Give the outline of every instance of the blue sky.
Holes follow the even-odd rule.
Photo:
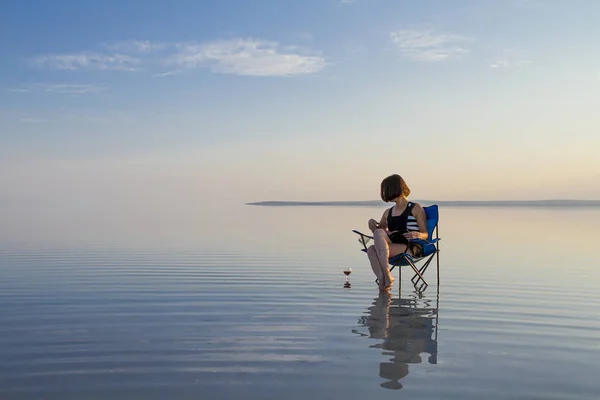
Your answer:
[[[413,188],[414,197],[433,199],[493,199],[600,198],[600,162],[596,154],[600,144],[600,56],[598,52],[600,3],[589,1],[513,0],[483,1],[318,0],[220,1],[24,1],[3,1],[0,14],[0,183],[5,203],[56,202],[75,189],[83,202],[103,196],[149,197],[165,190],[221,199],[238,201],[281,200],[360,200],[377,198],[379,181],[390,173],[401,173]]]

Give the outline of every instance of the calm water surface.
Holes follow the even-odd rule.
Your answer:
[[[565,210],[543,209],[441,209],[440,286],[433,267],[425,274],[432,285],[420,296],[411,288],[407,269],[400,289],[397,282],[390,295],[379,295],[370,268],[351,229],[364,229],[368,218],[381,216],[382,208],[289,208],[234,206],[224,212],[160,221],[134,229],[115,222],[84,226],[65,219],[61,225],[32,225],[12,236],[4,227],[0,258],[0,398],[4,400],[39,399],[364,399],[368,398],[457,399],[597,399],[600,392],[600,277],[598,209]],[[344,289],[343,268],[352,267],[351,289]]]

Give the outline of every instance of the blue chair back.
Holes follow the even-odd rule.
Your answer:
[[[424,254],[425,258],[426,257],[436,252],[436,247],[434,243],[437,243],[437,238],[433,237],[435,229],[438,223],[439,219],[439,213],[437,205],[433,205],[424,207],[427,219],[428,242],[424,242],[420,240],[416,240],[423,246]]]
[[[434,231],[438,223],[439,217],[438,205],[432,205],[430,206],[424,207],[427,219],[427,229],[429,237],[428,238],[430,241],[434,239],[433,236]]]

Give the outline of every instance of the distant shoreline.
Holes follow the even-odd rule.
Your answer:
[[[600,200],[516,200],[494,201],[446,201],[416,200],[415,201],[425,206],[435,204],[441,207],[537,207],[566,208],[570,207],[581,208],[583,207],[600,208]],[[245,203],[246,205],[257,206],[282,207],[299,207],[303,206],[320,207],[385,207],[390,203],[385,203],[381,201],[262,201],[258,202]]]

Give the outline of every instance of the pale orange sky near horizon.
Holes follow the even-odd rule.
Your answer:
[[[0,91],[0,203],[5,213],[28,213],[33,207],[51,213],[56,206],[127,207],[132,204],[185,204],[202,206],[272,200],[303,201],[378,200],[380,180],[395,172],[406,178],[415,199],[458,200],[600,199],[600,59],[597,54],[599,5],[592,2],[506,1],[490,2],[460,1],[431,7],[411,2],[367,2],[297,5],[306,11],[298,27],[251,21],[241,37],[226,38],[219,32],[180,32],[181,37],[169,42],[162,30],[137,38],[84,36],[72,42],[59,35],[32,41],[25,50],[16,43],[7,50]],[[113,48],[121,49],[138,67],[124,72],[110,62]],[[160,69],[163,61],[185,58],[191,68],[173,73]],[[20,7],[22,19],[10,21],[14,33],[28,22],[26,6]],[[217,64],[189,64],[207,58],[207,48]],[[51,33],[56,21],[41,14]],[[308,7],[318,7],[329,17],[309,12]],[[147,25],[138,14],[129,16],[143,27]],[[260,32],[266,36],[253,40],[243,38]],[[284,10],[277,7],[265,10],[276,13]],[[342,30],[329,28],[334,20]],[[198,44],[184,47],[189,39]],[[231,19],[231,28],[241,24]]]

